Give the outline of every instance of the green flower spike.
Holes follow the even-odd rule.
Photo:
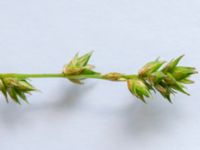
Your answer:
[[[20,104],[20,98],[26,102],[27,102],[26,95],[36,90],[27,80],[30,78],[62,78],[70,80],[74,83],[81,84],[83,79],[97,79],[117,82],[119,81],[127,83],[129,91],[135,96],[139,99],[146,103],[145,99],[151,96],[151,91],[158,92],[166,99],[171,103],[171,95],[180,92],[189,95],[189,94],[185,89],[185,85],[194,83],[190,78],[192,75],[197,73],[196,69],[192,67],[182,66],[178,66],[179,62],[183,57],[183,55],[177,58],[173,59],[168,63],[164,66],[165,61],[157,59],[148,63],[141,68],[137,74],[127,74],[116,72],[110,72],[103,74],[97,72],[93,70],[93,65],[88,64],[90,59],[92,55],[92,51],[81,56],[77,53],[74,57],[69,63],[64,66],[62,73],[44,74],[20,74],[12,73],[0,74],[0,90],[7,101],[10,97],[14,102]]]
[[[91,65],[88,65],[88,62],[93,52],[90,52],[80,57],[79,56],[78,52],[74,57],[68,64],[64,66],[63,73],[66,75],[77,75],[81,74],[84,70],[88,70],[92,69]]]
[[[134,79],[130,79],[126,82],[128,83],[128,88],[132,94],[139,98],[140,99],[144,102],[145,102],[144,97],[149,97],[150,95],[150,90],[143,80],[138,78],[132,78]]]
[[[196,74],[197,72],[195,68],[191,67],[177,66],[180,61],[183,57],[183,55],[175,59],[172,59],[167,65],[162,68],[164,69],[159,69],[163,66],[164,62],[165,61],[159,61],[158,59],[152,62],[146,64],[139,72],[139,76],[149,85],[149,89],[154,89],[154,91],[156,90],[165,98],[170,102],[171,102],[171,94],[175,94],[177,92],[181,92],[188,95],[190,94],[185,91],[185,87],[184,84],[189,84],[194,82],[189,79],[189,78],[192,74]]]
[[[91,58],[93,51],[90,51],[92,52],[87,53],[84,55],[79,57],[79,56],[78,52],[74,57],[68,64],[64,66],[63,73],[63,74],[67,76],[78,75],[90,75],[99,74],[99,73],[92,70],[95,67],[92,65],[88,64],[90,58]],[[85,79],[84,78],[82,79],[68,79],[71,81],[78,84],[82,84],[81,80]]]
[[[25,80],[24,79],[10,78],[2,78],[4,79],[0,79],[0,89],[6,99],[7,103],[8,101],[8,97],[9,95],[11,99],[15,102],[19,104],[20,104],[19,98],[23,100],[28,103],[26,96],[26,94],[30,94],[30,92],[37,90],[29,83]]]

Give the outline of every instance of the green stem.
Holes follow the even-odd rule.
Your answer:
[[[60,78],[65,76],[62,74],[21,74],[11,73],[7,73],[5,74],[0,74],[0,78],[10,77],[13,78],[13,77],[16,78]]]
[[[91,75],[65,75],[61,73],[57,74],[52,73],[48,74],[21,74],[11,73],[8,73],[4,74],[0,74],[0,78],[17,78],[21,79],[32,78],[61,78],[76,79],[91,78],[98,79],[102,79],[106,80],[103,75],[99,74]],[[136,75],[124,75],[123,77],[127,79],[132,78],[138,76]]]
[[[12,73],[8,73],[6,74],[0,74],[0,78],[9,77],[20,78],[24,79],[22,78],[63,78],[74,79],[89,78],[102,78],[102,76],[100,75],[65,75],[61,73],[59,74],[51,74],[53,73],[47,74],[18,74]]]

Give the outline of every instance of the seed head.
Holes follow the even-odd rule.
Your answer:
[[[197,73],[196,69],[192,67],[178,66],[178,64],[183,57],[183,55],[179,57],[171,60],[168,64],[161,69],[160,69],[164,63],[164,61],[159,61],[158,59],[149,63],[146,64],[139,72],[139,77],[143,79],[143,81],[145,81],[148,86],[149,89],[153,89],[156,90],[165,98],[170,102],[171,102],[170,96],[178,91],[183,93],[189,95],[189,93],[185,91],[185,87],[184,84],[189,84],[194,82],[189,79],[189,78],[191,75]]]
[[[64,66],[63,73],[66,75],[78,75],[82,73],[85,69],[92,69],[92,66],[90,65],[88,65],[89,60],[92,54],[92,52],[90,52],[84,55],[79,57],[79,56],[78,52],[74,57],[68,64]]]
[[[0,90],[3,94],[6,99],[7,103],[8,101],[8,97],[9,95],[11,99],[15,102],[19,104],[20,104],[19,98],[20,99],[21,99],[25,101],[26,102],[28,102],[26,96],[26,94],[30,94],[30,92],[37,90],[29,83],[24,79],[10,78],[1,78],[0,81]]]
[[[67,76],[80,75],[88,75],[101,74],[97,72],[96,72],[93,70],[94,66],[89,64],[88,65],[89,59],[90,59],[93,52],[89,52],[84,55],[79,57],[79,56],[78,52],[74,57],[68,64],[64,66],[63,70],[63,74]],[[84,80],[82,79],[71,79],[68,77],[69,80],[74,83],[78,84],[82,84],[81,80]]]
[[[138,78],[132,78],[134,79],[130,79],[126,82],[128,83],[128,88],[132,94],[139,98],[140,99],[144,102],[145,102],[144,97],[149,97],[150,95],[150,91],[148,90],[150,90],[143,80]]]

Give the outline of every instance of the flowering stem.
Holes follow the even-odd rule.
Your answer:
[[[21,74],[11,73],[7,73],[5,74],[0,74],[0,78],[16,78],[20,79],[33,78],[61,78],[76,79],[91,78],[98,79],[102,79],[106,80],[108,79],[104,78],[104,75],[100,74],[88,75],[65,75],[62,73],[57,73],[59,74],[54,73],[46,74]],[[124,75],[123,77],[126,79],[133,78],[135,75],[135,77],[138,76],[133,74],[131,75]]]
[[[33,74],[9,73],[0,73],[0,91],[4,96],[8,103],[8,98],[10,98],[15,102],[20,104],[20,99],[27,101],[26,95],[38,90],[26,80],[32,78],[62,78],[67,79],[72,82],[76,84],[82,84],[84,79],[98,79],[112,81],[122,81],[127,83],[129,91],[138,98],[145,102],[145,98],[151,96],[151,91],[157,91],[165,98],[171,103],[171,98],[170,96],[178,91],[188,95],[190,95],[184,90],[185,84],[190,84],[194,83],[189,77],[192,75],[198,73],[194,67],[178,66],[179,61],[182,59],[183,55],[177,58],[172,60],[164,66],[165,61],[157,59],[146,64],[139,70],[138,74],[125,74],[117,72],[112,72],[105,74],[100,73],[95,71],[93,65],[87,64],[92,54],[92,51],[82,56],[78,56],[78,52],[69,63],[65,65],[61,73],[55,73]]]

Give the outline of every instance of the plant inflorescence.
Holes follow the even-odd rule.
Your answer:
[[[57,74],[18,74],[14,73],[0,74],[0,90],[8,103],[10,97],[16,103],[20,104],[20,99],[28,103],[26,95],[34,91],[37,91],[37,89],[27,81],[29,78],[64,78],[68,79],[72,82],[78,84],[83,84],[83,80],[90,78],[107,80],[112,81],[119,81],[126,82],[128,86],[129,91],[138,98],[144,102],[146,102],[144,97],[150,97],[152,92],[158,92],[166,99],[171,103],[171,95],[177,93],[175,92],[180,92],[189,95],[185,90],[185,84],[191,84],[194,82],[189,79],[190,76],[197,73],[196,69],[193,67],[180,66],[178,65],[183,56],[183,55],[177,58],[173,59],[167,63],[164,61],[157,59],[146,64],[139,70],[137,74],[129,74],[129,75],[121,73],[115,72],[104,74],[95,71],[93,65],[88,64],[90,57],[91,59],[92,52],[90,52],[81,56],[77,53],[74,57],[69,63],[65,65],[62,72]]]

